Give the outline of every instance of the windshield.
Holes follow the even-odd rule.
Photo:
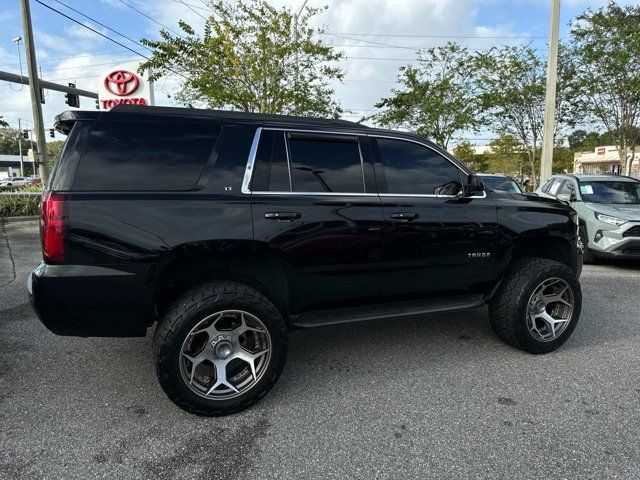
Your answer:
[[[483,182],[489,189],[494,190],[519,193],[523,193],[520,187],[512,178],[507,177],[491,176],[482,176],[481,178]]]
[[[640,182],[614,181],[589,181],[580,183],[580,192],[584,202],[589,202],[605,204],[640,204]]]

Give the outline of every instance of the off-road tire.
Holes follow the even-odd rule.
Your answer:
[[[156,375],[161,386],[168,397],[178,406],[188,412],[204,416],[221,416],[238,412],[252,406],[269,391],[278,379],[285,362],[287,350],[287,329],[284,319],[276,307],[261,293],[243,284],[223,281],[202,284],[185,293],[169,307],[159,322],[154,334],[153,347]],[[229,309],[243,310],[259,318],[268,330],[271,340],[271,357],[265,373],[255,385],[243,395],[228,399],[208,399],[194,393],[181,377],[179,362],[183,341],[194,326],[204,318],[216,312]]]
[[[498,337],[508,344],[519,349],[535,354],[547,353],[558,348],[569,338],[576,326],[580,314],[582,297],[580,285],[574,272],[566,266],[558,262],[546,259],[536,258],[525,258],[515,261],[509,268],[498,290],[489,303],[489,313],[490,321],[494,331]],[[566,282],[572,290],[574,300],[573,311],[569,324],[562,333],[556,339],[545,342],[536,339],[530,332],[527,326],[528,302],[535,289],[544,281],[555,277],[560,278]]]

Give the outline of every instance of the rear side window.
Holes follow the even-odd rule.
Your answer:
[[[549,195],[556,197],[560,191],[561,188],[564,182],[562,179],[554,179],[550,184],[546,192]]]
[[[293,190],[299,192],[319,192],[364,193],[364,185],[362,165],[356,136],[306,134],[290,133],[289,140],[291,175]]]
[[[254,191],[290,191],[290,179],[287,160],[285,132],[280,131],[262,131],[260,138],[260,143],[257,152],[255,162],[255,168],[251,188]]]
[[[457,195],[462,189],[462,181],[460,170],[448,160],[430,148],[411,142],[401,140],[378,138],[377,141],[387,183],[388,193],[393,194],[449,195]]]
[[[113,191],[130,190],[158,191],[165,190],[188,190],[194,187],[211,155],[221,128],[217,126],[196,124],[146,123],[128,123],[124,124],[104,121],[97,123],[89,135],[76,175],[73,186],[74,190],[109,190]]]

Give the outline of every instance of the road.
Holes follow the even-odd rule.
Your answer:
[[[225,479],[263,478],[267,479],[556,478],[640,478],[640,267],[617,264],[586,266],[581,279],[584,295],[583,315],[571,339],[559,351],[543,356],[529,355],[502,344],[491,332],[485,309],[462,313],[292,332],[288,362],[279,383],[258,405],[237,415],[220,418],[202,418],[182,412],[165,397],[154,377],[149,337],[134,339],[85,339],[54,336],[41,325],[27,303],[25,279],[40,257],[35,221],[0,225],[0,456],[0,479],[59,479],[198,478]]]

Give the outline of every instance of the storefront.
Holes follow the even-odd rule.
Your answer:
[[[580,174],[603,175],[626,175],[625,166],[621,164],[617,146],[601,146],[595,148],[593,152],[578,152],[574,154],[574,173]],[[640,151],[636,153],[635,159],[632,165],[632,176],[637,178],[640,177]],[[628,152],[629,158],[632,152]]]

